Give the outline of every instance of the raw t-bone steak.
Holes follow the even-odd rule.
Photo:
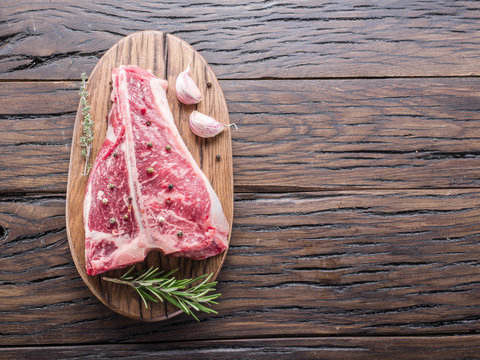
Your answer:
[[[121,66],[112,73],[113,87],[111,98],[113,104],[109,116],[106,138],[95,161],[88,181],[84,203],[85,251],[87,274],[94,275],[142,261],[150,250],[158,250],[168,255],[202,259],[221,253],[226,249],[229,227],[218,198],[209,182],[187,149],[175,125],[166,97],[167,82],[136,66]]]

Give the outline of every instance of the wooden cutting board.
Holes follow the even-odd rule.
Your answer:
[[[111,74],[114,68],[123,64],[134,64],[146,69],[150,69],[158,77],[168,80],[167,98],[177,126],[182,137],[197,163],[210,181],[220,200],[231,230],[233,215],[233,179],[231,138],[229,128],[214,138],[204,139],[195,136],[189,128],[188,117],[194,109],[213,117],[222,123],[229,124],[228,110],[223,93],[215,75],[201,55],[186,42],[175,36],[157,31],[144,31],[132,34],[122,39],[105,53],[93,70],[88,80],[89,99],[94,126],[93,161],[104,140],[107,128],[107,118],[110,110]],[[74,262],[83,280],[97,298],[114,311],[128,317],[146,321],[159,321],[181,314],[180,310],[164,303],[152,303],[146,308],[134,290],[126,286],[103,281],[101,276],[120,277],[126,270],[113,270],[97,276],[86,275],[83,218],[83,202],[87,180],[87,176],[82,176],[84,161],[81,155],[80,139],[83,121],[80,105],[74,127],[68,180],[66,214],[68,240]],[[167,257],[158,252],[151,252],[143,263],[137,265],[138,271],[152,266],[160,267],[166,270],[178,268],[176,278],[189,278],[212,272],[217,276],[225,258],[226,253],[201,261],[182,258]],[[198,105],[183,105],[177,100],[175,92],[175,82],[177,75],[185,69],[190,62],[191,75],[196,82],[203,95],[203,99]]]

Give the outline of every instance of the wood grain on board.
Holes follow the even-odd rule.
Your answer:
[[[249,339],[162,343],[84,345],[63,347],[42,347],[38,346],[26,347],[17,347],[0,349],[0,356],[5,360],[14,360],[23,359],[34,360],[47,358],[52,359],[60,358],[65,359],[73,358],[92,359],[116,359],[124,357],[129,357],[146,359],[167,358],[171,360],[182,360],[193,357],[197,359],[229,360],[238,358],[255,360],[274,359],[299,360],[308,359],[336,360],[340,358],[352,360],[381,360],[394,358],[400,360],[422,359],[430,360],[434,352],[436,360],[459,359],[472,359],[478,356],[478,344],[480,340],[480,335],[466,335],[465,336],[397,337],[325,337],[266,339]]]
[[[169,79],[168,98],[177,127],[187,147],[195,160],[207,177],[218,196],[228,222],[231,228],[233,216],[233,189],[231,143],[229,131],[224,131],[213,139],[204,140],[197,137],[190,130],[187,119],[191,112],[196,109],[213,117],[224,123],[229,124],[228,111],[222,91],[214,75],[205,61],[193,48],[179,38],[159,32],[150,31],[135,33],[123,39],[114,46],[103,56],[89,77],[88,90],[95,135],[92,147],[92,160],[95,158],[105,138],[107,127],[107,118],[110,111],[111,76],[113,69],[123,64],[133,64],[152,71],[156,76]],[[181,310],[164,302],[154,303],[145,308],[140,298],[132,289],[121,285],[103,281],[102,277],[120,277],[126,269],[112,271],[96,276],[87,276],[85,265],[85,241],[83,215],[83,201],[88,177],[82,176],[84,165],[79,139],[82,135],[82,125],[83,117],[80,105],[75,122],[67,188],[67,206],[66,210],[67,232],[73,259],[82,278],[94,294],[106,305],[115,311],[125,316],[146,321],[157,321],[166,319],[180,314]],[[201,261],[164,256],[157,252],[149,254],[144,264],[138,265],[136,269],[147,269],[151,267],[159,267],[166,271],[178,269],[175,275],[179,278],[194,278],[204,274],[214,273],[212,280],[216,277],[226,256],[226,252]],[[175,89],[175,79],[190,63],[191,73],[205,97],[198,105],[182,106],[176,98]],[[216,160],[216,154],[221,154],[221,161]]]
[[[420,335],[480,332],[480,260],[479,190],[465,189],[403,190],[237,194],[231,248],[219,276],[218,290],[222,295],[215,307],[219,315],[200,315],[200,324],[182,314],[160,325],[131,320],[112,312],[95,298],[79,277],[71,258],[65,233],[64,198],[55,195],[17,196],[5,197],[0,204],[0,272],[1,276],[0,297],[0,344],[10,346],[115,342],[138,342],[298,336],[346,335]]]
[[[178,2],[160,2],[148,0],[121,3],[111,0],[92,2],[35,0],[37,1],[9,1],[0,3],[0,79],[79,79],[81,72],[90,72],[103,54],[121,38],[133,32],[154,29],[175,34],[193,45],[212,66],[216,75],[223,79],[255,78],[368,77],[403,76],[459,76],[480,75],[479,45],[480,30],[477,23],[480,13],[479,3],[471,1],[430,0],[422,1],[326,1],[315,0],[267,2],[260,0],[209,2],[202,1]]]
[[[232,130],[234,170],[234,183],[236,191],[287,191],[360,188],[396,188],[475,187],[480,185],[480,132],[478,124],[480,83],[474,78],[443,78],[439,79],[411,79],[243,81],[222,81],[232,122],[238,124],[238,130]],[[78,82],[22,82],[18,83],[0,83],[0,192],[65,192],[74,119],[78,103]],[[174,113],[185,115],[184,108],[173,107]],[[181,130],[185,131],[186,121],[181,123]]]

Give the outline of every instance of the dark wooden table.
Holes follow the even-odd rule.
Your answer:
[[[473,1],[208,1],[172,2],[140,1],[17,1],[0,2],[0,359],[108,358],[229,359],[368,359],[479,358],[480,341],[480,209],[480,3]],[[202,316],[200,324],[182,315],[164,323],[141,323],[112,313],[94,297],[81,280],[71,259],[65,232],[65,193],[73,123],[77,107],[80,72],[90,72],[103,53],[123,36],[144,29],[164,30],[184,38],[201,52],[221,80],[233,122],[240,127],[233,134],[235,214],[231,247],[219,279],[219,291],[223,294],[215,316]]]

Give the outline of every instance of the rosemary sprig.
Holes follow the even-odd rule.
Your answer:
[[[82,110],[83,120],[82,124],[83,128],[82,130],[83,136],[80,137],[80,144],[82,148],[81,154],[85,159],[85,164],[83,172],[84,177],[88,174],[92,166],[90,161],[90,157],[94,135],[93,134],[93,121],[90,114],[90,107],[88,101],[87,81],[87,77],[86,73],[82,73],[81,76],[80,100],[82,105]]]
[[[126,285],[133,287],[139,295],[143,302],[146,308],[148,308],[147,300],[152,302],[167,301],[180,309],[187,314],[192,316],[198,321],[197,317],[193,311],[202,311],[206,313],[218,313],[205,305],[217,304],[216,300],[221,294],[211,294],[215,289],[214,287],[218,281],[209,282],[214,273],[202,275],[194,279],[186,279],[178,280],[172,275],[178,270],[176,269],[166,272],[152,267],[146,271],[133,273],[134,265],[128,271],[119,278],[115,278],[103,277],[103,280]],[[200,283],[191,287],[188,286],[200,281]]]

